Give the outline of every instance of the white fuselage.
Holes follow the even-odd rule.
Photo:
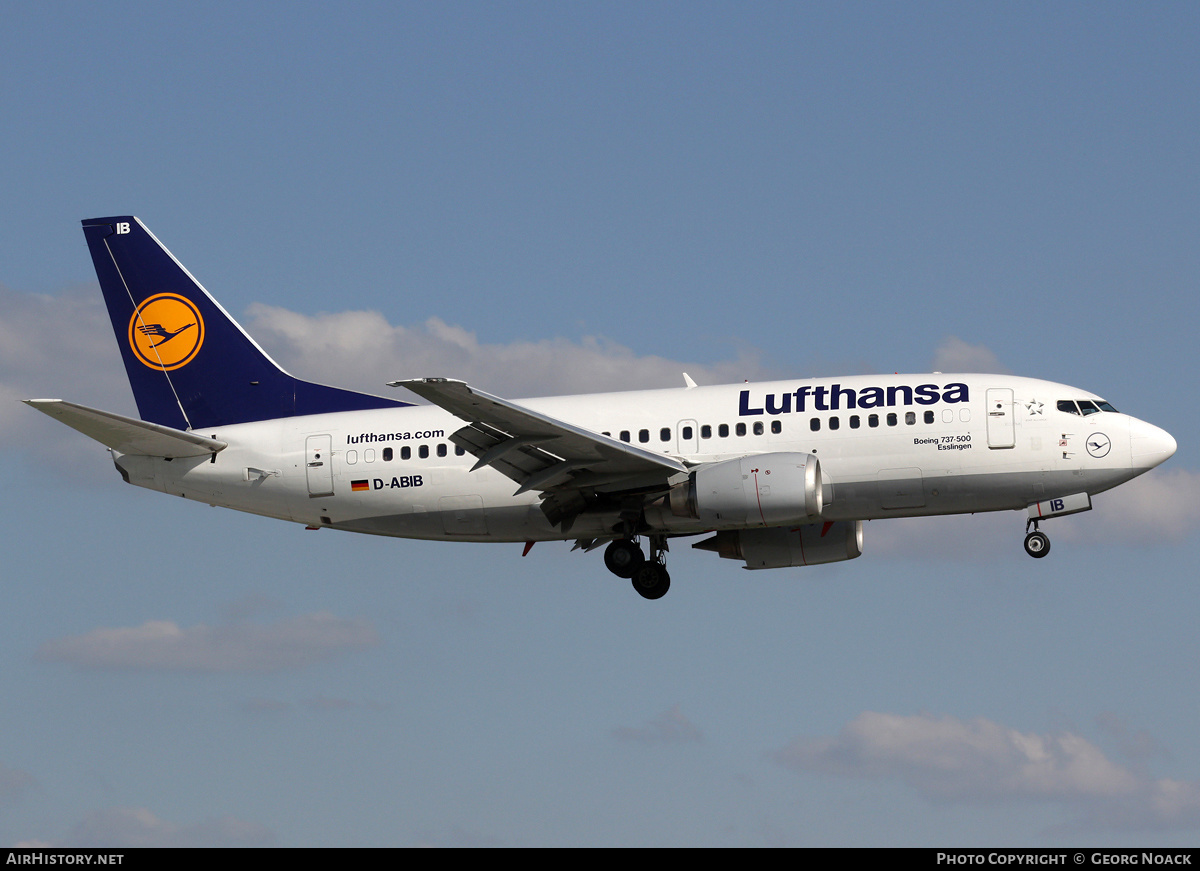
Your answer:
[[[1159,464],[1174,451],[1174,440],[1159,428],[1118,412],[1073,413],[1059,409],[1059,401],[1101,402],[1094,394],[1056,383],[1012,376],[931,374],[829,378],[529,399],[518,403],[546,415],[696,465],[769,452],[809,453],[819,458],[825,493],[821,519],[830,521],[1020,509],[1046,499],[1107,490]],[[225,507],[318,526],[409,538],[484,541],[531,541],[610,535],[612,516],[582,514],[565,534],[546,520],[536,491],[513,495],[518,485],[491,467],[471,471],[476,461],[448,440],[465,422],[434,406],[302,416],[197,431],[229,445],[213,457],[172,459],[118,455],[117,464],[130,483]],[[649,526],[669,534],[694,534],[714,528],[651,506],[645,511]]]

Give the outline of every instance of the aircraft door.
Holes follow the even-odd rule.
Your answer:
[[[1008,388],[991,388],[986,391],[987,414],[987,428],[988,446],[993,449],[1014,448],[1015,442],[1013,404],[1013,390]]]
[[[699,439],[697,422],[693,420],[684,420],[677,423],[677,440],[678,450],[681,455],[693,455],[699,453]]]
[[[310,435],[306,440],[306,472],[309,497],[321,497],[334,495],[333,476],[331,435]]]

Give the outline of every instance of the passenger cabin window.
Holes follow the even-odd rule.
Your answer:
[[[401,447],[401,453],[400,455],[402,460],[409,460],[411,457],[411,448],[407,446]]]
[[[727,438],[729,435],[729,426],[726,424],[720,424],[718,430],[718,434],[720,438]]]
[[[828,425],[830,430],[838,430],[840,427],[840,420],[838,416],[833,416],[828,420]]]
[[[905,421],[906,425],[915,425],[916,421],[916,415],[914,411],[910,411],[905,413]]]
[[[671,437],[671,429],[666,427],[660,428],[660,441],[665,442],[670,441]]]
[[[650,439],[649,429],[640,429],[638,435],[640,443],[648,443]]]
[[[735,432],[737,436],[741,437],[746,435],[747,429],[745,423],[740,422],[735,425]]]
[[[387,462],[391,462],[393,459],[393,450],[390,446],[382,450],[382,457],[383,461]]]
[[[819,418],[810,418],[810,430],[814,432],[819,431],[821,427],[821,423]]]
[[[693,438],[693,428],[690,426],[683,426],[681,433],[681,437],[686,440],[689,440]]]
[[[418,455],[420,459],[425,459],[429,457],[429,449],[428,445],[421,445],[418,449]]]
[[[771,424],[771,432],[774,434],[780,434],[782,431],[782,422],[779,420],[773,420]]]
[[[702,425],[700,432],[702,439],[710,439],[712,436],[712,429],[711,425]]]
[[[896,413],[887,413],[887,426],[896,426],[898,422],[898,418]]]
[[[932,410],[928,410],[924,412],[924,422],[927,424],[933,424],[935,421],[935,415]]]
[[[857,415],[851,415],[849,418],[849,427],[852,429],[856,429],[860,428],[860,417]]]
[[[753,425],[753,429],[754,435],[764,435],[764,424],[760,421],[756,421]]]
[[[443,457],[447,456],[447,445],[444,443],[438,443],[436,451],[438,457]]]
[[[619,433],[620,440],[627,443],[631,441],[630,431],[624,430]]]
[[[868,421],[869,427],[873,428],[878,427],[880,422],[878,414],[872,414],[868,416]]]

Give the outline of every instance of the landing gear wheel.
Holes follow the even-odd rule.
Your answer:
[[[1043,558],[1050,552],[1050,540],[1044,533],[1035,530],[1026,536],[1024,542],[1024,547],[1028,555],[1035,558]]]
[[[670,577],[666,569],[662,564],[653,562],[644,562],[637,570],[632,577],[632,584],[635,590],[644,598],[653,600],[661,598],[670,588]]]
[[[645,562],[645,556],[640,547],[633,541],[629,539],[618,539],[610,543],[604,553],[604,562],[609,571],[621,578],[630,579]]]

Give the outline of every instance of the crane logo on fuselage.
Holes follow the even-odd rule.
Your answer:
[[[1111,440],[1104,433],[1094,433],[1086,440],[1086,449],[1091,456],[1098,459],[1107,455],[1111,447]]]
[[[175,293],[163,293],[149,297],[138,306],[131,317],[128,330],[129,345],[137,359],[145,365],[156,370],[169,371],[181,368],[193,360],[203,344],[205,336],[204,321],[197,306],[187,298]]]

